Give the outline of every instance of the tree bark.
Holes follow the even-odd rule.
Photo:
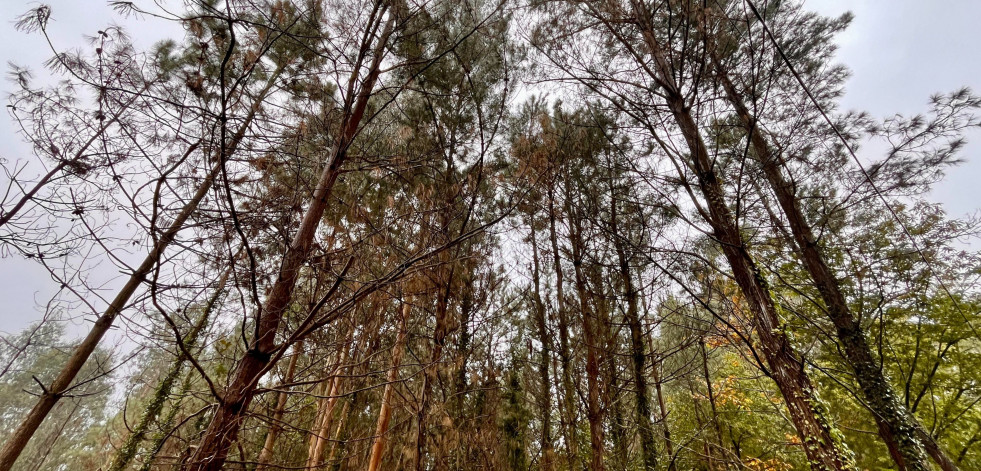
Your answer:
[[[36,404],[10,436],[0,451],[0,471],[9,471],[35,432],[56,404],[69,390],[77,375],[136,291],[151,272],[187,221],[207,194],[221,173],[223,162],[219,161],[214,166],[188,202],[183,207],[170,225],[155,242],[151,250],[93,325],[88,334],[76,348],[55,380],[42,391]],[[275,80],[270,80],[253,102],[243,124],[232,138],[224,152],[225,158],[234,154],[259,110],[262,102],[273,86]],[[197,142],[188,149],[188,154],[198,147]]]
[[[542,347],[539,368],[542,384],[542,390],[540,394],[539,403],[542,414],[541,448],[542,452],[542,471],[552,471],[554,467],[554,447],[552,443],[551,420],[551,385],[549,365],[551,360],[552,340],[548,331],[546,311],[541,295],[540,282],[541,274],[536,232],[532,221],[531,241],[533,250],[533,277],[535,316],[535,321]]]
[[[395,24],[395,15],[390,15],[374,45],[372,62],[356,96],[354,92],[361,70],[360,63],[351,73],[340,134],[328,158],[303,219],[284,256],[277,279],[269,291],[257,324],[256,335],[245,356],[240,360],[233,377],[219,400],[219,405],[195,453],[186,469],[193,471],[216,471],[222,468],[230,448],[237,438],[241,425],[252,399],[259,380],[277,348],[275,340],[283,315],[290,303],[299,272],[310,253],[314,236],[326,209],[327,203],[346,157],[348,149],[357,133],[379,74],[384,50]],[[386,2],[380,1],[373,20],[379,23],[388,9]],[[373,35],[365,34],[365,41],[371,41]],[[363,47],[366,51],[371,46],[364,43]]]
[[[384,453],[391,416],[391,402],[399,375],[399,370],[407,339],[407,326],[411,305],[404,302],[402,306],[402,316],[395,344],[392,350],[392,364],[387,376],[377,423],[368,466],[368,471],[379,471]]]
[[[301,340],[293,347],[293,355],[289,361],[282,385],[283,390],[279,391],[277,397],[277,402],[273,414],[268,432],[262,449],[257,460],[257,466],[255,471],[262,471],[268,468],[274,455],[275,449],[275,445],[282,430],[282,422],[285,411],[286,404],[289,396],[288,388],[293,381],[298,360],[303,355],[303,341]]]
[[[779,156],[775,154],[766,138],[758,128],[758,123],[754,115],[750,113],[740,94],[719,61],[710,40],[708,46],[717,77],[747,133],[753,150],[791,230],[794,245],[825,305],[827,314],[835,327],[838,339],[844,348],[845,355],[854,372],[865,402],[872,412],[880,435],[900,470],[927,471],[929,467],[923,454],[924,447],[917,432],[919,425],[916,420],[900,403],[877,363],[869,345],[864,330],[850,310],[837,278],[829,266],[810,225],[801,209],[795,185],[784,177]],[[952,471],[958,468],[934,442],[927,450],[945,471]]]
[[[660,417],[662,424],[663,437],[664,441],[664,455],[669,459],[667,471],[675,471],[676,467],[672,440],[668,420],[668,413],[662,388],[661,361],[657,361],[652,370],[655,390],[657,394]]]
[[[639,436],[641,441],[641,451],[645,470],[652,471],[657,468],[657,452],[654,442],[654,432],[646,371],[646,349],[643,328],[640,320],[638,294],[634,286],[632,273],[623,237],[619,232],[617,196],[611,179],[610,189],[611,205],[611,235],[617,255],[618,267],[622,285],[622,294],[626,303],[625,315],[630,333],[630,357],[632,361],[632,370],[635,387],[636,412]]]
[[[564,437],[566,445],[567,463],[568,467],[573,468],[578,460],[578,439],[575,426],[576,408],[576,394],[572,374],[572,356],[569,344],[569,327],[568,312],[566,308],[564,294],[564,277],[561,261],[556,224],[554,185],[550,185],[548,190],[549,200],[549,235],[554,268],[556,275],[556,307],[559,331],[559,354],[562,373],[562,393],[564,414],[562,416]]]
[[[606,342],[595,324],[597,315],[590,307],[589,300],[590,296],[582,266],[585,254],[582,245],[582,231],[577,216],[572,214],[568,193],[566,199],[566,207],[570,220],[570,229],[569,240],[572,252],[574,275],[580,306],[580,312],[583,329],[583,334],[586,350],[587,412],[590,432],[590,471],[605,471],[604,455],[605,451],[605,432],[604,427],[605,415],[601,402],[603,393],[600,381],[601,346]]]
[[[339,347],[336,364],[331,370],[329,378],[323,383],[325,396],[318,401],[318,412],[311,433],[306,469],[315,470],[321,467],[323,454],[330,432],[330,427],[335,406],[338,398],[342,375],[347,357],[350,339],[346,339]]]
[[[815,471],[852,469],[853,465],[844,450],[844,446],[834,432],[801,360],[796,353],[785,333],[767,283],[747,249],[736,221],[727,205],[722,183],[717,176],[709,153],[684,97],[674,78],[674,68],[667,60],[659,42],[650,29],[653,21],[645,6],[635,1],[634,5],[643,38],[653,57],[669,110],[681,132],[690,152],[691,165],[697,176],[697,183],[708,208],[707,220],[733,272],[733,277],[747,301],[768,367],[768,374],[775,382],[780,390],[811,466]]]
[[[213,294],[206,304],[202,313],[198,320],[182,341],[185,345],[185,349],[178,354],[167,373],[157,386],[137,425],[113,458],[107,467],[107,471],[123,471],[137,453],[151,425],[156,422],[182,371],[187,358],[184,351],[190,351],[196,347],[199,336],[206,326],[219,299],[223,295],[226,284],[233,269],[227,269],[220,278]]]

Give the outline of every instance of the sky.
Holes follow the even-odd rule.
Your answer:
[[[808,8],[827,15],[838,15],[850,10],[856,16],[851,27],[837,38],[839,46],[838,61],[847,65],[852,71],[842,103],[844,109],[864,110],[881,119],[898,113],[909,115],[926,111],[929,97],[934,93],[951,91],[967,86],[981,94],[981,27],[977,24],[981,14],[981,0],[808,0]],[[159,22],[119,18],[105,0],[48,0],[53,9],[49,29],[55,47],[62,50],[85,45],[83,35],[89,35],[114,22],[126,27],[138,48],[144,49],[161,39],[180,36],[181,31],[172,25],[160,26]],[[54,288],[45,271],[31,262],[8,256],[0,259],[0,332],[17,332],[41,317],[43,304]],[[952,217],[975,213],[981,206],[979,202],[981,177],[981,131],[968,134],[969,143],[960,155],[965,161],[936,186],[930,198],[943,204]],[[14,20],[38,3],[18,0],[2,0],[0,4],[0,64],[12,63],[30,67],[42,75],[42,62],[49,54],[43,38],[37,34],[30,35],[14,30]],[[27,148],[15,133],[9,116],[0,114],[0,157],[11,161],[28,157]],[[0,94],[6,96],[13,87],[8,81],[1,81]]]

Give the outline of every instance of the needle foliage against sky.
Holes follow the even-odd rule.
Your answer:
[[[863,110],[881,118],[894,113],[912,114],[925,111],[929,96],[934,93],[946,93],[965,86],[981,91],[981,30],[976,23],[981,14],[981,1],[973,0],[808,0],[807,7],[826,15],[837,15],[850,10],[855,16],[852,26],[837,38],[840,47],[838,59],[853,71],[842,104],[846,108]],[[83,35],[90,35],[113,22],[126,28],[138,47],[147,48],[160,39],[179,36],[182,32],[174,25],[163,22],[119,18],[105,0],[50,0],[52,17],[49,29],[55,47],[61,50],[84,45]],[[50,295],[51,283],[43,269],[32,262],[10,255],[0,262],[0,331],[13,332],[21,329],[40,317],[41,307]],[[975,131],[967,136],[969,143],[960,155],[965,161],[933,189],[933,200],[942,202],[952,215],[958,216],[977,211],[981,173],[981,132]],[[42,36],[15,31],[14,19],[36,5],[35,1],[7,0],[0,3],[0,61],[30,68],[40,77],[44,76],[42,63],[50,54]],[[5,116],[0,121],[0,157],[12,161],[31,157],[26,146],[17,136],[9,118]],[[0,90],[5,96],[13,85],[3,81]],[[111,292],[115,286],[111,283],[107,287]]]

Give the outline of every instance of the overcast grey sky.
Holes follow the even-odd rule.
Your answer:
[[[909,114],[926,111],[928,97],[934,93],[951,91],[966,85],[981,93],[981,0],[808,0],[808,8],[833,16],[850,10],[856,16],[851,28],[837,39],[840,47],[838,60],[853,69],[843,104],[844,108],[865,110],[880,118],[897,113]],[[145,47],[162,38],[180,34],[173,26],[161,28],[156,21],[124,20],[115,15],[105,0],[51,0],[52,14],[49,30],[56,46],[61,50],[84,44],[82,34],[91,35],[112,22],[126,26],[138,47]],[[53,287],[45,272],[31,262],[10,257],[0,259],[0,331],[10,332],[22,329],[41,315],[37,302],[44,303]],[[967,161],[939,184],[932,195],[955,217],[974,212],[981,206],[978,202],[981,182],[981,133],[973,132],[961,157]],[[42,75],[41,63],[48,55],[47,46],[38,34],[28,35],[13,30],[14,19],[38,3],[16,0],[2,0],[0,4],[0,62],[29,66]],[[5,114],[0,117],[0,157],[10,160],[27,157],[26,148],[14,133],[9,118]],[[5,81],[0,83],[0,91],[5,95],[12,87]]]

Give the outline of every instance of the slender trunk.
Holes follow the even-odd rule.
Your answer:
[[[575,388],[572,376],[572,356],[569,344],[569,327],[568,312],[565,305],[564,286],[564,277],[561,261],[556,224],[554,188],[550,186],[548,191],[549,197],[549,234],[554,268],[556,275],[556,307],[559,331],[559,354],[562,373],[562,393],[564,414],[561,415],[569,469],[575,469],[579,454],[576,427],[576,399]]]
[[[318,444],[322,436],[321,431],[334,379],[342,360],[340,349],[328,360],[328,366],[322,373],[327,376],[322,381],[318,382],[314,388],[314,395],[319,397],[316,401],[316,410],[307,435],[308,444],[306,458],[304,466],[305,469],[314,469],[314,458]]]
[[[728,469],[728,461],[725,457],[725,452],[723,435],[719,419],[715,395],[707,360],[707,353],[703,337],[699,341],[699,345],[702,367],[703,378],[705,382],[706,390],[711,413],[711,420],[716,436],[716,445],[722,457],[722,465],[723,469]]]
[[[182,351],[174,360],[169,370],[157,387],[150,401],[144,410],[138,423],[114,457],[106,469],[110,471],[123,471],[137,453],[151,425],[156,422],[182,371],[187,358]],[[228,268],[220,278],[213,294],[206,304],[202,313],[198,320],[183,340],[187,352],[195,349],[200,334],[208,324],[212,313],[220,298],[224,293],[224,289],[232,269]]]
[[[551,383],[549,371],[549,365],[552,349],[552,341],[548,331],[545,306],[542,300],[540,286],[540,278],[541,274],[536,232],[532,221],[531,226],[531,240],[533,251],[533,278],[535,314],[535,320],[539,338],[542,344],[541,357],[539,365],[539,371],[541,375],[542,389],[539,399],[539,403],[542,414],[541,448],[542,452],[542,471],[553,471],[554,447],[552,443],[551,428]]]
[[[79,372],[113,324],[116,318],[128,304],[131,297],[142,284],[198,206],[208,193],[221,172],[224,162],[218,161],[213,167],[192,196],[184,205],[169,227],[157,238],[150,251],[96,321],[87,335],[75,349],[58,376],[42,391],[36,404],[10,436],[0,451],[0,471],[9,471],[37,429],[60,399],[66,395]],[[243,124],[232,138],[223,154],[226,158],[235,153],[261,106],[262,102],[273,86],[275,80],[271,80],[253,102]],[[197,143],[187,150],[188,154],[198,147]]]
[[[611,361],[607,361],[607,374],[609,378],[607,385],[604,389],[604,406],[610,410],[609,415],[611,416],[610,439],[612,452],[607,459],[613,469],[622,470],[630,469],[630,449],[632,442],[633,434],[629,432],[629,427],[624,409],[624,403],[614,396],[614,392],[621,391],[621,379],[616,373],[616,365]]]
[[[466,405],[466,400],[468,396],[468,373],[472,347],[471,343],[470,320],[474,310],[474,281],[472,277],[468,280],[469,286],[464,290],[460,304],[460,314],[459,323],[460,333],[458,337],[457,353],[458,357],[455,385],[455,421],[455,425],[458,431],[473,425],[473,415],[468,412]],[[457,447],[451,452],[453,456],[451,469],[460,469],[464,467],[467,455],[465,447]]]
[[[222,468],[230,448],[236,440],[242,423],[260,379],[277,348],[275,340],[282,318],[291,301],[298,275],[311,250],[313,239],[327,206],[328,201],[351,143],[358,131],[373,89],[379,75],[384,48],[394,28],[395,15],[390,15],[374,47],[372,62],[356,98],[353,94],[362,67],[355,67],[351,74],[341,134],[334,145],[300,225],[285,254],[275,282],[269,291],[257,322],[256,335],[245,356],[240,360],[233,377],[219,400],[219,405],[187,469],[193,471],[216,471]],[[387,4],[379,3],[373,20],[381,22],[387,8]],[[372,34],[365,37],[370,42]]]
[[[840,287],[840,283],[828,265],[810,225],[801,209],[794,184],[784,177],[779,156],[775,154],[766,138],[758,128],[758,122],[748,109],[732,81],[709,44],[716,75],[747,132],[755,155],[790,227],[796,249],[826,306],[826,312],[833,323],[848,360],[854,371],[866,404],[872,410],[880,436],[888,447],[890,454],[899,468],[920,471],[929,469],[917,432],[918,424],[915,418],[899,403],[894,392],[876,362],[863,329],[851,311]],[[957,470],[956,466],[934,442],[927,450],[945,471]]]
[[[318,401],[318,412],[310,437],[311,442],[309,447],[306,468],[313,470],[317,469],[321,466],[324,449],[328,440],[333,413],[339,395],[339,391],[349,347],[350,338],[339,346],[336,365],[332,368],[328,379],[323,383],[325,396]]]
[[[334,464],[334,459],[338,450],[341,446],[341,437],[347,422],[349,416],[351,405],[354,399],[345,401],[339,416],[333,437],[331,440],[331,447],[324,462],[332,467],[336,467]]]
[[[416,417],[414,468],[418,471],[424,469],[427,435],[427,420],[432,399],[432,389],[439,379],[439,369],[448,329],[447,323],[448,305],[451,285],[450,280],[453,270],[440,267],[442,281],[439,285],[438,296],[435,312],[435,321],[433,342],[429,364],[423,368],[423,374],[420,397],[420,404]],[[446,263],[445,259],[440,263]]]
[[[150,440],[145,459],[139,469],[141,471],[149,471],[153,466],[157,456],[162,450],[167,440],[171,435],[173,425],[178,414],[181,409],[180,404],[182,399],[186,396],[192,385],[197,371],[195,370],[189,370],[185,375],[181,391],[165,416],[160,422],[159,429]]]
[[[329,440],[332,421],[338,398],[339,398],[341,381],[340,370],[338,374],[333,378],[325,410],[317,435],[317,439],[312,456],[310,469],[319,469],[323,463],[323,456],[326,445]]]
[[[384,453],[391,416],[391,402],[399,375],[399,370],[407,341],[407,324],[411,307],[410,303],[402,303],[402,316],[396,340],[392,350],[392,364],[387,376],[377,423],[368,466],[368,471],[379,471]]]
[[[702,447],[702,452],[706,465],[706,469],[713,471],[716,469],[716,460],[713,454],[713,450],[708,439],[703,438],[700,440]],[[702,410],[697,400],[693,402],[693,409],[699,437],[706,428],[702,415]],[[690,376],[687,380],[689,392],[693,398],[698,398],[699,394],[695,385]]]
[[[691,165],[697,176],[697,182],[708,208],[707,219],[733,272],[733,277],[746,299],[753,314],[753,320],[769,370],[768,374],[775,382],[780,390],[811,466],[815,471],[849,469],[853,466],[839,438],[833,431],[831,424],[801,361],[783,330],[777,309],[767,283],[747,250],[737,223],[727,205],[722,183],[716,175],[712,160],[684,97],[674,79],[674,69],[668,62],[658,41],[649,27],[653,21],[645,6],[634,1],[635,11],[639,14],[643,37],[652,54],[661,80],[665,86],[664,94],[671,113],[685,140],[690,151]]]
[[[571,209],[567,203],[567,213],[570,217],[570,228],[569,241],[571,245],[575,279],[580,306],[580,311],[587,357],[586,362],[587,397],[587,418],[589,423],[591,452],[590,459],[590,471],[605,471],[604,457],[605,449],[605,438],[604,427],[605,415],[601,402],[602,393],[600,379],[601,348],[604,340],[596,324],[596,314],[590,307],[589,300],[590,296],[582,266],[584,255],[582,245],[582,235],[577,216],[572,214]]]
[[[293,356],[291,357],[281,386],[282,390],[278,392],[276,405],[271,420],[269,430],[262,449],[257,460],[257,466],[255,471],[262,471],[268,468],[274,455],[276,442],[283,428],[282,423],[286,405],[289,395],[288,389],[293,380],[295,374],[297,362],[303,353],[303,342],[301,339],[293,348]]]
[[[661,374],[662,362],[660,361],[652,368],[653,374],[654,385],[657,396],[660,415],[660,420],[662,424],[662,433],[664,441],[664,455],[669,459],[667,471],[675,471],[676,469],[673,446],[668,420],[668,413],[662,387],[662,378]]]
[[[611,178],[610,189],[611,201],[610,226],[618,261],[619,273],[622,285],[622,294],[626,304],[625,316],[630,333],[630,357],[632,361],[637,423],[641,444],[641,452],[645,470],[652,471],[657,468],[657,452],[654,442],[654,434],[646,371],[646,347],[644,343],[644,335],[639,313],[638,293],[634,287],[630,264],[627,254],[624,240],[619,230],[617,197]]]

